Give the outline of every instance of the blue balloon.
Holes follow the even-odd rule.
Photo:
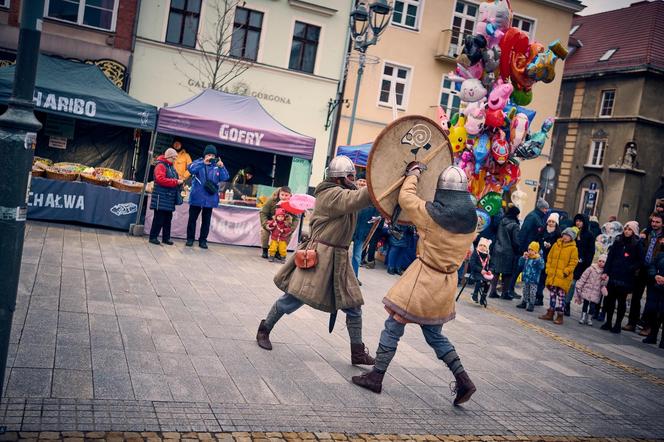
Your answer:
[[[480,232],[488,228],[491,223],[491,217],[485,210],[477,208],[476,211],[478,219],[477,232]]]

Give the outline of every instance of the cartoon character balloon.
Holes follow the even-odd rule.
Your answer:
[[[529,121],[528,116],[523,113],[517,113],[512,120],[510,126],[510,144],[512,147],[512,151],[522,144],[528,132],[529,126]]]
[[[489,136],[485,131],[475,142],[473,152],[475,159],[475,174],[478,174],[488,155],[490,148],[490,140]]]
[[[527,76],[536,81],[542,81],[546,83],[549,83],[553,81],[555,77],[555,63],[559,58],[564,60],[568,54],[568,50],[561,44],[560,40],[556,40],[549,45],[548,49],[538,54],[533,61],[528,64],[527,69]]]
[[[533,134],[516,149],[515,154],[517,156],[526,159],[532,159],[537,157],[541,154],[544,144],[553,125],[553,118],[547,118],[543,123],[540,131]]]
[[[477,135],[483,131],[485,123],[486,113],[484,106],[486,101],[482,100],[481,101],[472,103],[469,104],[464,111],[467,118],[465,124],[465,129],[469,135]]]
[[[460,153],[465,149],[467,140],[467,132],[465,126],[465,117],[459,116],[456,124],[450,128],[449,138],[451,145],[453,153]]]
[[[512,14],[508,3],[503,0],[496,0],[498,1],[486,2],[481,3],[479,9],[479,20],[475,27],[477,33],[486,37],[489,47],[493,47],[499,43],[503,36],[505,31],[509,28],[512,20]]]
[[[479,200],[479,204],[480,208],[486,211],[489,215],[493,216],[499,213],[502,206],[502,198],[500,194],[496,192],[489,192],[483,197]]]
[[[501,136],[497,136],[492,140],[492,144],[491,151],[492,157],[497,164],[503,164],[507,161],[509,157],[510,151],[509,145],[505,139],[500,137]]]

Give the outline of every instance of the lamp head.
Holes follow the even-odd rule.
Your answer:
[[[374,35],[379,36],[385,29],[387,27],[392,10],[392,7],[388,4],[387,0],[376,0],[370,5],[371,17],[371,25]]]
[[[365,4],[360,3],[350,14],[350,26],[352,35],[354,40],[362,36],[366,33],[369,19],[369,13],[364,5]]]

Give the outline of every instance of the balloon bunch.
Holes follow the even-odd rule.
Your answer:
[[[545,48],[541,43],[531,42],[527,33],[511,26],[512,12],[509,0],[490,0],[479,4],[479,21],[476,26],[476,34],[465,36],[462,52],[457,59],[456,69],[447,76],[456,84],[457,94],[462,102],[462,111],[449,119],[449,136],[456,164],[466,171],[469,181],[469,189],[478,201],[478,213],[484,227],[488,226],[490,216],[497,214],[501,209],[503,194],[514,189],[520,177],[520,160],[532,159],[539,156],[553,124],[553,118],[546,118],[539,131],[530,132],[536,112],[525,107],[532,101],[532,86],[536,81],[551,82],[555,76],[554,66],[557,60],[566,58],[567,52],[558,39]]]

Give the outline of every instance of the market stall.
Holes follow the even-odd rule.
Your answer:
[[[125,229],[133,222],[140,196],[141,184],[132,180],[136,172],[139,149],[148,145],[147,137],[141,137],[141,131],[153,131],[156,123],[157,108],[134,99],[112,83],[97,66],[41,55],[38,62],[34,96],[35,114],[44,127],[37,133],[35,159],[28,204],[28,218],[46,220],[73,221],[102,226]],[[4,107],[11,95],[16,66],[0,67],[0,106]]]
[[[342,146],[338,146],[337,151],[337,155],[344,155],[348,157],[352,160],[356,167],[366,168],[368,158],[372,145],[371,141],[370,143],[366,143],[358,145]]]
[[[157,127],[158,140],[165,135],[183,140],[183,144],[193,159],[200,157],[205,144],[215,144],[232,177],[239,169],[249,164],[258,170],[251,194],[256,197],[243,200],[230,197],[226,191],[233,189],[228,182],[220,187],[221,204],[213,212],[209,241],[241,245],[260,245],[259,233],[260,229],[258,212],[262,201],[269,197],[275,188],[287,185],[295,192],[306,193],[310,172],[310,165],[315,145],[315,139],[292,131],[274,119],[261,105],[256,98],[236,95],[208,89],[181,103],[160,109]],[[187,193],[185,189],[185,203],[177,208],[172,223],[172,237],[185,238],[188,208]],[[153,215],[146,212],[145,231],[149,232]],[[166,142],[155,153],[168,147],[170,143]],[[294,235],[292,246],[297,243]]]

